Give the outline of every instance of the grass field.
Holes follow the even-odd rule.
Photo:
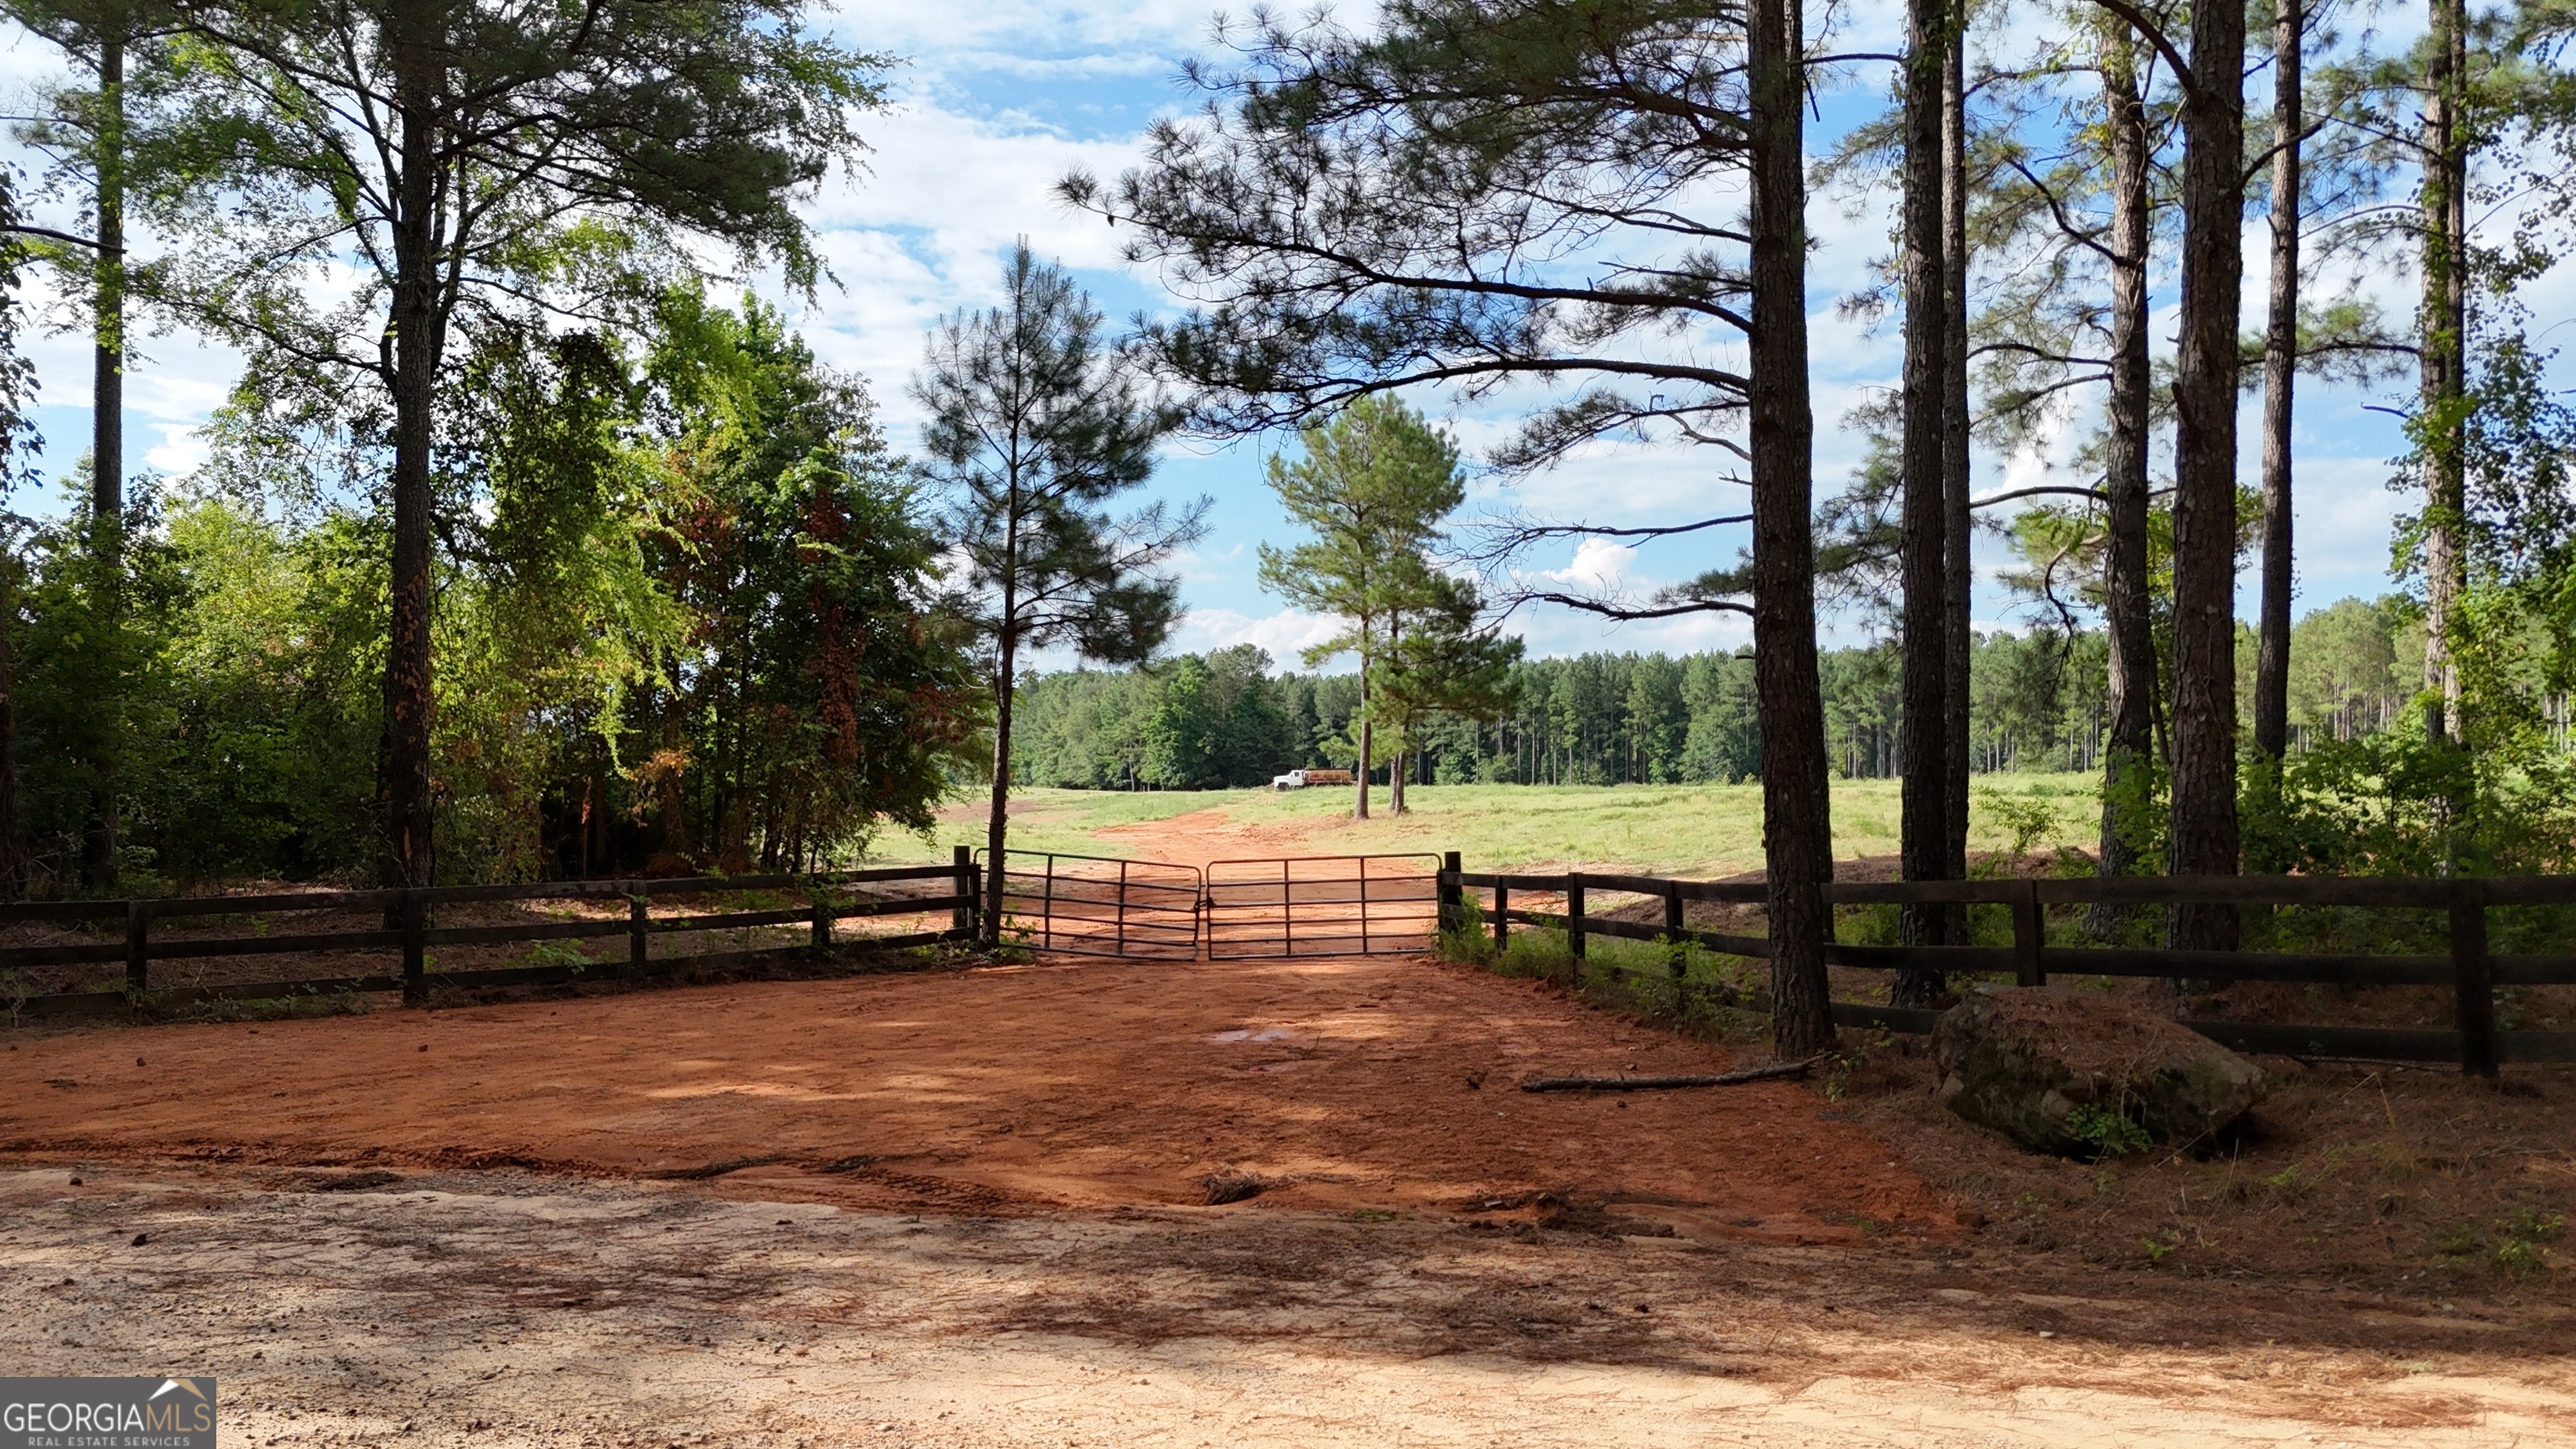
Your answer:
[[[1367,822],[1350,821],[1348,789],[1126,792],[1031,789],[1014,796],[1011,839],[1014,848],[1108,855],[1138,855],[1133,842],[1100,832],[1206,812],[1209,826],[1311,836],[1312,854],[1458,850],[1472,869],[1491,870],[1553,865],[1622,866],[1651,871],[1723,876],[1761,867],[1761,786],[1735,785],[1529,787],[1494,785],[1413,786],[1406,816],[1388,816],[1382,790],[1374,798],[1379,814]],[[2089,775],[2012,774],[1978,777],[1971,826],[1971,849],[2038,848],[2090,845],[2098,831],[2097,778]],[[1837,857],[1892,855],[1898,849],[1898,781],[1837,781],[1831,793]],[[869,859],[897,863],[946,859],[953,844],[984,844],[984,808],[979,800],[949,806],[929,840],[898,834],[881,838]]]

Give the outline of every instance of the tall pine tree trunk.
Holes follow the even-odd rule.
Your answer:
[[[2460,109],[2465,60],[2465,14],[2461,0],[2433,0],[2422,139],[2423,167],[2421,198],[2423,242],[2419,445],[2425,468],[2426,642],[2424,685],[2435,701],[2428,709],[2428,733],[2458,739],[2461,687],[2450,638],[2459,597],[2465,588],[2463,426],[2459,402],[2465,383],[2465,158]]]
[[[1902,758],[1900,850],[1903,879],[1914,881],[1943,879],[1948,855],[1946,552],[1945,443],[1948,297],[1944,248],[1943,85],[1949,24],[1944,0],[1909,0],[1903,110],[1905,151],[1902,235],[1904,300],[1901,445],[1902,705],[1899,746]],[[1945,978],[1938,968],[1900,967],[1890,988],[1892,1005],[1926,1006],[1942,992]],[[1939,905],[1915,904],[1903,908],[1903,937],[1909,944],[1943,945],[1946,912]]]
[[[2275,23],[2275,89],[2270,268],[2265,354],[2262,459],[2263,544],[2257,666],[2253,697],[2255,747],[2276,772],[2286,756],[2293,564],[2293,476],[2292,435],[2299,299],[2303,16],[2301,0],[2280,0]]]
[[[1826,748],[1815,632],[1812,473],[1813,428],[1807,339],[1803,45],[1799,0],[1752,0],[1748,18],[1749,153],[1751,180],[1749,414],[1754,550],[1755,663],[1762,728],[1764,830],[1775,1052],[1783,1058],[1808,1058],[1832,1047],[1835,1039],[1822,947],[1829,929],[1822,887],[1832,870]]]
[[[2171,728],[2170,870],[2175,876],[2230,876],[2238,871],[2234,583],[2236,574],[2236,412],[2240,364],[2238,334],[2242,273],[2243,59],[2245,32],[2244,0],[2220,0],[2191,10],[2191,74],[2183,103],[2184,157],[2180,335],[2174,388],[2176,435],[2174,662],[2176,686]],[[2237,945],[2237,911],[2228,904],[2188,904],[2172,908],[2167,932],[2174,948],[2229,950]]]
[[[1964,68],[1965,20],[1954,0],[1945,50],[1943,82],[1943,254],[1947,305],[1944,435],[1944,566],[1947,815],[1946,874],[1953,879],[1966,876],[1970,796],[1972,558],[1971,554],[1971,466],[1968,310],[1967,173]],[[1946,920],[1950,940],[1961,940],[1965,911],[1952,907]]]
[[[1360,627],[1361,647],[1360,656],[1357,741],[1359,754],[1355,770],[1355,798],[1353,819],[1370,819],[1371,767],[1374,742],[1373,721],[1369,717],[1369,677],[1371,661],[1369,649],[1369,622],[1363,618]]]
[[[393,234],[396,268],[389,317],[393,338],[394,451],[390,623],[384,681],[380,786],[389,884],[425,887],[433,882],[432,832],[434,821],[430,763],[432,693],[431,586],[431,455],[440,330],[434,119],[441,82],[441,38],[434,8],[413,3],[396,15],[390,46],[401,135],[399,178]]]
[[[123,522],[122,389],[124,356],[125,261],[123,211],[125,184],[125,43],[111,14],[102,26],[99,48],[99,128],[95,140],[97,255],[94,303],[91,539],[101,626],[88,647],[116,651],[123,626]],[[116,767],[126,725],[120,699],[90,701],[104,716],[101,756],[94,761],[82,854],[82,883],[92,894],[107,895],[117,890],[120,860]]]
[[[979,945],[988,951],[999,945],[1006,886],[1008,799],[1011,780],[1010,752],[1013,717],[1017,632],[1010,624],[1016,609],[1015,597],[1006,579],[1002,599],[1003,626],[996,635],[995,712],[993,771],[988,810],[986,879],[983,905],[977,916]]]
[[[15,749],[15,625],[19,576],[16,559],[0,556],[0,899],[20,899],[26,891],[25,862]]]
[[[2149,571],[2151,373],[2147,265],[2150,244],[2149,145],[2138,67],[2139,46],[2125,22],[2106,18],[2102,75],[2106,125],[2112,158],[2111,335],[2105,482],[2106,542],[2104,558],[2109,720],[2104,748],[2105,792],[2099,852],[2099,872],[2107,877],[2131,873],[2136,861],[2135,842],[2147,837],[2151,807],[2144,782],[2153,774],[2155,698],[2159,687]],[[2113,936],[2124,913],[2106,904],[2095,905],[2088,924],[2096,936]]]

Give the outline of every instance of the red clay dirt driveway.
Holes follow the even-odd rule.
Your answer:
[[[1393,1445],[2148,1446],[2363,1444],[2385,1449],[2576,1442],[2560,1324],[2537,1302],[2515,1322],[2395,1317],[2324,1285],[2250,1284],[2051,1266],[1963,1227],[1893,1153],[1810,1088],[1786,1083],[1630,1097],[1520,1094],[1526,1074],[1721,1069],[1723,1053],[1588,1010],[1544,987],[1426,961],[1376,958],[1160,966],[1102,962],[682,990],[293,1022],[7,1033],[0,1059],[0,1361],[19,1373],[215,1372],[227,1441],[290,1449],[882,1445],[942,1449],[1161,1444],[1263,1449]],[[1251,1200],[1209,1207],[1205,1179],[1226,1169],[1268,1181]]]
[[[1499,1225],[1567,1209],[1661,1221],[1690,1235],[1812,1242],[1954,1231],[1941,1201],[1857,1126],[1822,1118],[1813,1093],[1790,1083],[1626,1095],[1520,1093],[1520,1079],[1555,1074],[1716,1072],[1732,1065],[1720,1051],[1578,1007],[1552,988],[1425,960],[1381,957],[1173,964],[1092,961],[821,982],[773,983],[313,1020],[58,1033],[0,1053],[0,1151],[401,1169],[503,1165],[583,1175],[704,1180],[730,1197],[1002,1213],[1205,1203],[1209,1176],[1227,1170],[1263,1178],[1262,1207],[1488,1214]]]

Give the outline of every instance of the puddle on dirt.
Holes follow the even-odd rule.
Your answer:
[[[1292,1034],[1284,1028],[1273,1027],[1256,1031],[1250,1028],[1229,1029],[1211,1034],[1208,1040],[1216,1042],[1273,1042],[1294,1040]]]

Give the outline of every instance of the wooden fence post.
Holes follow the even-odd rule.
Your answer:
[[[1668,952],[1668,963],[1673,977],[1677,982],[1685,976],[1688,960],[1688,947],[1684,936],[1685,914],[1679,882],[1667,882],[1664,906],[1664,931]]]
[[[1442,876],[1437,887],[1439,926],[1443,934],[1457,929],[1463,919],[1464,886],[1458,877],[1462,870],[1462,853],[1448,850],[1442,857]]]
[[[2479,879],[2457,879],[2450,884],[2450,938],[2456,997],[2455,1018],[2461,1041],[2461,1067],[2464,1074],[2490,1079],[2497,1077],[2499,1060],[2495,1029],[2491,957],[2488,953],[2485,884]]]
[[[952,930],[973,934],[980,932],[980,884],[973,864],[971,848],[961,844],[953,847],[952,856],[954,887],[952,894],[965,900],[952,909]]]
[[[130,898],[127,902],[126,937],[126,985],[128,993],[138,1004],[148,989],[148,935],[150,914],[145,901]]]
[[[646,978],[649,960],[648,932],[649,910],[646,896],[639,891],[629,895],[629,950],[628,979],[639,984]]]
[[[419,888],[406,888],[402,895],[400,929],[403,966],[403,998],[406,1006],[424,1005],[426,998],[425,961],[425,919],[427,904],[425,893]]]
[[[1493,935],[1494,945],[1498,956],[1506,950],[1508,939],[1510,907],[1509,903],[1510,895],[1508,887],[1498,883],[1494,889],[1494,908]]]
[[[1586,957],[1585,914],[1585,889],[1583,873],[1575,872],[1567,876],[1568,932],[1570,953],[1578,962]]]
[[[2034,881],[2024,880],[2019,882],[2011,904],[2013,927],[2013,950],[2018,985],[2025,987],[2045,986],[2046,977],[2041,965],[2041,950],[2044,943],[2044,923]]]
[[[829,951],[833,943],[833,920],[830,903],[824,884],[818,876],[810,885],[811,902],[811,948],[819,953]]]

